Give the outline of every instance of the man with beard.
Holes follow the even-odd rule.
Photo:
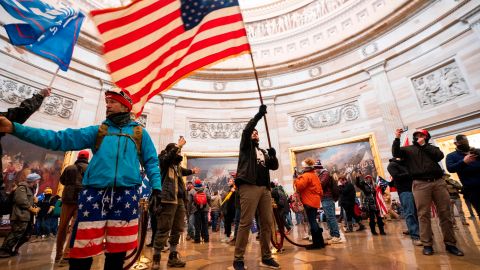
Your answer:
[[[431,137],[429,132],[424,129],[413,132],[413,145],[400,147],[400,140],[402,129],[395,130],[395,139],[392,145],[392,155],[396,158],[401,158],[410,173],[413,180],[412,190],[413,192],[419,220],[420,238],[422,242],[424,255],[433,255],[433,235],[431,225],[431,206],[433,202],[436,206],[444,239],[445,248],[448,252],[457,256],[462,256],[465,254],[456,247],[456,240],[450,213],[450,199],[445,182],[442,177],[444,173],[442,169],[438,163],[443,159],[444,155],[439,148],[430,144],[429,141]]]
[[[455,151],[447,155],[446,160],[447,170],[452,173],[457,173],[458,176],[463,186],[462,192],[463,190],[464,199],[472,204],[477,212],[480,213],[480,156],[479,158],[480,150],[470,147],[468,139],[465,135],[461,134],[455,137],[454,144],[457,146]]]
[[[279,269],[279,264],[272,257],[270,248],[271,228],[273,221],[270,186],[270,179],[269,170],[276,170],[279,166],[275,149],[271,148],[266,150],[259,148],[259,135],[255,127],[258,122],[267,112],[267,105],[261,105],[257,114],[248,122],[243,131],[240,146],[239,158],[235,183],[238,189],[241,213],[240,223],[235,244],[235,250],[233,266],[234,270],[241,270],[245,269],[244,262],[244,256],[252,222],[255,216],[255,212],[258,211],[260,223],[260,239],[262,258],[260,264],[261,267],[268,267],[274,269]]]
[[[56,151],[67,151],[87,149],[94,149],[94,155],[84,174],[82,182],[83,186],[78,199],[78,215],[73,228],[69,263],[71,270],[79,270],[90,269],[93,261],[93,257],[105,252],[104,269],[113,270],[123,269],[123,264],[127,251],[137,248],[139,187],[142,183],[139,165],[143,165],[154,190],[160,191],[160,175],[155,147],[148,133],[136,122],[131,119],[132,98],[126,89],[105,92],[107,118],[100,126],[96,125],[78,129],[70,129],[55,131],[29,127],[17,123],[13,123],[4,117],[0,117],[0,132],[10,133],[22,140]]]
[[[185,267],[186,263],[180,259],[177,250],[180,236],[184,229],[185,225],[185,221],[187,193],[183,176],[186,176],[199,173],[199,169],[195,168],[191,170],[181,167],[180,164],[183,158],[181,155],[181,148],[186,144],[186,140],[181,136],[177,143],[169,143],[166,147],[160,154],[158,158],[160,162],[160,170],[162,174],[162,191],[154,194],[158,210],[157,217],[157,231],[155,236],[152,269],[160,269],[161,252],[169,238],[170,252],[167,265],[170,267]]]

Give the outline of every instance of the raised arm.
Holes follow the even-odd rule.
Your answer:
[[[249,145],[248,143],[251,139],[251,137],[252,133],[256,126],[258,122],[267,112],[267,106],[265,105],[261,105],[257,114],[248,122],[243,131],[240,145],[240,149],[243,149]]]
[[[50,96],[50,90],[51,89],[47,88],[42,90],[39,94],[35,94],[30,98],[26,99],[17,107],[12,108],[8,109],[5,115],[9,120],[15,122],[20,123],[24,123],[33,113],[39,109],[45,97]]]

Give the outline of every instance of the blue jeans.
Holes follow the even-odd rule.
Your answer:
[[[220,211],[211,211],[211,221],[212,231],[217,231],[218,227],[217,229],[218,223],[218,219],[220,215]]]
[[[330,234],[333,237],[340,237],[339,227],[338,226],[335,213],[335,203],[333,199],[329,198],[325,198],[321,201],[323,209],[325,213],[327,222],[329,228]]]
[[[194,238],[195,228],[195,216],[193,213],[189,215],[188,219],[188,223],[187,232],[189,236],[193,239]]]
[[[401,206],[402,206],[403,214],[409,233],[412,239],[419,239],[419,223],[417,215],[415,203],[413,193],[411,192],[401,192],[399,195]]]
[[[303,211],[301,212],[297,212],[295,213],[296,225],[299,225],[304,223],[304,218]]]

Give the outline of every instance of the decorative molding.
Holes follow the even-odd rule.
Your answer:
[[[471,94],[463,75],[456,62],[453,60],[431,69],[418,76],[411,78],[411,81],[421,108],[424,109],[438,106],[445,103],[463,96]]]
[[[348,3],[349,5],[352,0],[317,0],[303,7],[282,15],[272,18],[264,20],[253,22],[246,25],[247,34],[250,39],[254,39],[267,37],[283,33],[295,29],[303,27],[324,18],[327,15],[339,9]]]
[[[33,95],[41,91],[39,89],[11,79],[0,76],[0,100],[10,104],[18,106],[22,101],[33,96]],[[73,117],[77,101],[77,100],[54,93],[52,93],[49,97],[45,98],[39,110],[40,112],[65,119],[71,120]]]
[[[273,86],[273,82],[271,78],[265,78],[260,80],[260,85],[264,88],[271,88]]]
[[[359,106],[357,101],[355,101],[350,103],[344,104],[334,107],[318,111],[311,112],[296,116],[294,116],[293,122],[293,126],[296,132],[301,132],[306,131],[310,129],[316,129],[336,125],[342,122],[346,122],[353,121],[359,118],[360,112]]]
[[[367,57],[373,54],[378,51],[378,48],[377,43],[373,42],[365,46],[361,49],[363,57]]]
[[[316,67],[309,69],[309,71],[308,72],[310,77],[313,78],[320,76],[322,73],[321,67]]]
[[[221,91],[225,90],[226,84],[226,82],[223,82],[217,81],[213,83],[213,86],[216,91]]]
[[[241,137],[241,132],[245,127],[248,121],[231,121],[231,122],[203,120],[190,120],[189,123],[189,129],[190,137],[198,139],[237,139]]]

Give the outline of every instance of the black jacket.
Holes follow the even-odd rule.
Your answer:
[[[237,176],[235,180],[235,184],[239,187],[240,185],[245,183],[255,185],[256,181],[257,174],[256,169],[257,161],[256,150],[257,144],[250,138],[256,125],[263,115],[258,113],[249,121],[242,132],[242,136],[240,144],[239,159],[237,169]],[[279,165],[276,156],[269,156],[266,150],[260,149],[264,153],[265,159],[265,163],[266,167],[270,170],[274,170],[278,169]],[[270,180],[268,176],[268,183],[267,187],[270,188]]]
[[[187,176],[193,174],[193,171],[174,164],[174,160],[180,151],[179,147],[172,147],[169,152],[163,153],[158,156],[161,175],[162,184],[161,197],[161,202],[164,203],[177,204],[178,200],[182,199],[185,203],[187,199],[187,193],[185,183],[182,176]],[[176,198],[179,194],[182,198]]]
[[[38,94],[34,94],[32,98],[26,99],[17,107],[8,109],[7,112],[0,112],[0,116],[5,116],[8,120],[22,124],[36,111],[39,109],[44,99],[43,95]],[[0,156],[3,156],[3,150],[0,143]],[[2,163],[0,161],[0,172],[4,172],[3,171]],[[0,139],[6,134],[0,133]]]
[[[394,160],[396,159],[391,159],[389,164],[388,165],[387,169],[393,179],[393,185],[396,187],[399,194],[403,192],[412,192],[412,186],[413,180],[408,170],[404,165],[402,161]]]
[[[444,158],[444,155],[439,148],[428,143],[422,146],[416,144],[404,147],[400,147],[400,139],[396,138],[393,142],[392,147],[392,155],[395,157],[402,158],[411,175],[414,180],[425,180],[434,178],[438,178],[442,177],[443,173],[442,169],[438,163]]]
[[[344,186],[339,185],[340,193],[339,201],[339,205],[345,208],[353,207],[355,203],[356,193],[355,187],[354,186],[351,182],[347,182]]]
[[[82,188],[83,175],[88,165],[88,160],[84,159],[78,159],[75,163],[66,167],[60,177],[60,182],[64,187],[62,194],[62,203],[71,204],[78,204],[78,195]]]

